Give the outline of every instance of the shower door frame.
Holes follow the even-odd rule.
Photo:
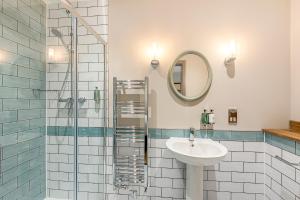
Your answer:
[[[78,103],[78,57],[77,53],[78,53],[77,49],[78,45],[78,34],[77,30],[78,24],[77,18],[72,15],[71,24],[71,98],[73,98],[74,120],[74,175],[73,173],[74,179],[74,189],[73,200],[78,200],[78,132],[79,134],[78,125],[78,108],[79,110]]]

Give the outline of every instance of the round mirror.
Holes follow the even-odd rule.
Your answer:
[[[179,55],[174,62],[171,67],[169,71],[169,83],[171,88],[177,97],[183,100],[188,101],[193,101],[201,99],[208,91],[211,85],[212,79],[212,71],[208,61],[201,53],[194,51],[188,51]]]

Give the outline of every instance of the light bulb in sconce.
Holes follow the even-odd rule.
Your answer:
[[[53,63],[64,62],[68,61],[69,55],[65,48],[61,47],[51,47],[49,48],[48,49],[48,63]]]
[[[3,52],[1,50],[0,52],[0,62],[3,62],[4,58]]]
[[[151,63],[151,65],[154,69],[158,67],[160,63],[159,62],[159,57],[161,56],[162,50],[157,43],[153,43],[152,46],[150,53],[152,58]]]
[[[224,63],[226,67],[233,66],[235,63],[237,51],[237,45],[235,41],[233,39],[228,45],[225,50],[226,55]]]
[[[53,48],[49,48],[48,51],[48,57],[49,61],[53,61],[55,58],[55,50]]]

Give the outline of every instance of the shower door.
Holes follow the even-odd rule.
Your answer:
[[[76,20],[69,11],[65,9],[59,4],[51,4],[49,5],[47,49],[48,53],[47,70],[47,148],[47,197],[57,199],[76,199],[77,178],[76,173],[76,159],[77,151],[76,138],[77,128],[76,111],[77,113],[76,104],[76,77]],[[50,14],[55,10],[56,14]]]
[[[99,200],[104,199],[104,160],[105,95],[104,91],[105,85],[105,48],[89,30],[82,23],[82,18],[80,20],[69,11],[58,6],[49,11],[55,10],[57,15],[49,15],[50,21],[54,20],[53,25],[50,22],[49,31],[48,56],[53,56],[55,62],[48,61],[48,126],[48,161],[47,165],[48,173],[48,177],[47,194],[49,198],[83,200]],[[55,23],[56,19],[59,23]],[[50,44],[54,41],[54,45]]]
[[[77,139],[78,143],[78,169],[78,199],[95,200],[100,200],[104,199],[104,170],[105,162],[104,145],[105,109],[105,94],[104,90],[105,86],[105,46],[80,23],[78,19],[77,34],[77,88],[78,110],[77,114],[78,126],[78,135]]]

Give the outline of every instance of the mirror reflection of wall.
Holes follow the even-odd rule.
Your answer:
[[[180,57],[180,58],[173,67],[173,84],[177,91],[182,95],[190,97],[199,95],[200,91],[201,91],[206,88],[204,87],[206,86],[209,74],[206,62],[203,58],[193,54],[187,54]]]
[[[185,89],[185,61],[183,60],[179,60],[174,67],[173,74],[174,85],[177,91],[182,94],[184,95],[186,94]]]

